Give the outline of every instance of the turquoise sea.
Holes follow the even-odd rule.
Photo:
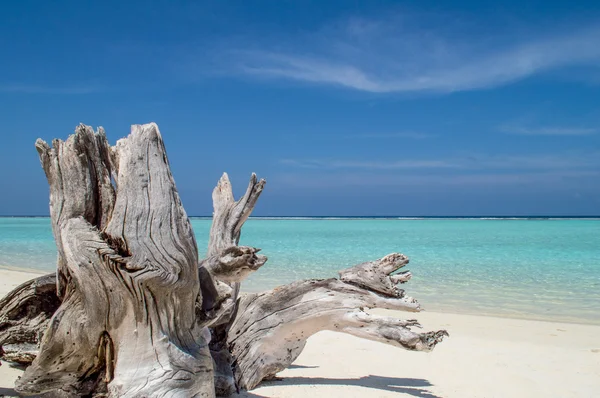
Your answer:
[[[335,277],[338,270],[394,252],[401,252],[409,256],[412,262],[405,268],[413,271],[413,278],[405,287],[409,295],[418,299],[427,310],[600,324],[600,219],[385,219],[249,219],[242,232],[241,244],[261,247],[270,260],[244,284],[245,291],[258,291],[298,279]],[[0,218],[0,267],[23,268],[51,271],[55,268],[56,251],[48,218]],[[207,244],[210,219],[192,218],[201,256]]]

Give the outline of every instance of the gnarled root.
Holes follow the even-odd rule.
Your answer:
[[[416,333],[411,328],[421,326],[414,320],[399,320],[394,318],[371,315],[363,311],[364,308],[383,308],[413,312],[421,311],[418,302],[395,287],[402,280],[389,275],[409,262],[406,256],[395,253],[376,261],[363,264],[340,272],[343,279],[310,280],[291,283],[268,292],[243,296],[240,301],[237,315],[230,327],[227,341],[235,362],[234,372],[238,388],[251,389],[263,380],[273,377],[276,373],[286,368],[298,357],[310,336],[322,330],[337,331],[415,351],[430,351],[449,334],[445,331]]]

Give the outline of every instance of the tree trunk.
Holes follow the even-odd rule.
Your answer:
[[[24,395],[53,392],[60,396],[156,397],[229,395],[239,389],[250,389],[289,366],[301,352],[309,336],[321,330],[338,331],[416,351],[429,351],[448,334],[444,331],[416,333],[410,327],[420,327],[416,321],[370,315],[363,309],[375,307],[417,312],[421,306],[396,286],[409,280],[410,272],[392,274],[409,262],[407,257],[396,253],[340,272],[340,279],[298,281],[261,294],[240,295],[240,283],[268,260],[255,248],[238,245],[242,227],[255,205],[266,183],[253,174],[245,195],[235,202],[227,173],[220,179],[213,193],[214,211],[207,256],[199,262],[193,230],[177,193],[157,125],[133,125],[131,134],[110,148],[102,129],[97,133],[82,124],[66,142],[55,140],[52,148],[39,139],[36,144],[50,187],[52,225],[58,251],[57,272],[20,285],[0,302],[0,359],[29,366],[15,388]]]
[[[35,394],[56,389],[79,395],[89,393],[95,389],[101,373],[110,397],[168,396],[178,391],[190,396],[214,396],[211,358],[207,342],[196,327],[194,306],[199,290],[197,249],[192,229],[176,190],[161,137],[156,124],[133,126],[131,134],[112,148],[108,146],[103,130],[96,134],[88,127],[80,126],[66,142],[55,140],[51,149],[44,141],[38,141],[37,147],[50,187],[52,224],[58,250],[57,289],[63,302],[53,316],[41,341],[39,354],[15,385],[21,394]]]

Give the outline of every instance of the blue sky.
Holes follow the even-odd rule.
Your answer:
[[[35,139],[66,138],[78,123],[105,127],[111,143],[128,134],[130,124],[157,122],[165,140],[176,182],[189,215],[211,215],[211,191],[222,172],[228,171],[237,192],[242,192],[251,171],[267,179],[267,187],[255,213],[261,215],[600,215],[600,2],[492,2],[272,1],[139,2],[23,1],[0,4],[0,135],[3,149],[0,162],[0,215],[48,215],[48,189],[34,146]]]

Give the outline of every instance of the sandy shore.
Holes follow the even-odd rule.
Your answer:
[[[408,314],[390,312],[393,316],[418,318],[427,330],[445,328],[452,335],[430,354],[411,352],[337,333],[324,332],[312,337],[293,367],[280,374],[282,380],[267,383],[241,397],[405,397],[448,398],[487,397],[591,397],[600,395],[600,326],[532,321],[465,315],[433,313]],[[29,273],[0,269],[0,297],[12,288],[36,275]],[[0,368],[0,395],[14,396],[13,383],[20,372],[4,364]]]

